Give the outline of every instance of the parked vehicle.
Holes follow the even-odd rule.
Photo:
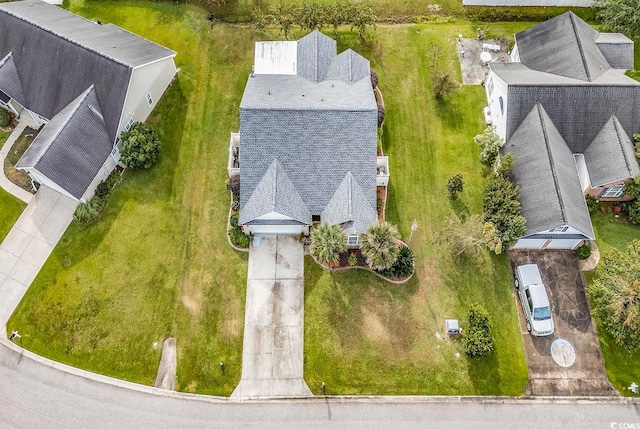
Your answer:
[[[533,336],[547,336],[553,334],[554,330],[554,325],[548,296],[536,264],[528,264],[515,267],[515,278],[514,283],[521,301],[527,329]]]

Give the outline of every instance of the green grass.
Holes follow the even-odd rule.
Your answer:
[[[226,242],[226,218],[229,202],[225,182],[229,132],[238,130],[238,107],[252,63],[254,38],[251,29],[220,24],[211,30],[202,10],[181,4],[125,1],[71,1],[69,9],[96,21],[111,22],[178,51],[179,76],[160,102],[150,120],[164,142],[159,163],[148,171],[126,171],[123,183],[115,189],[98,223],[87,225],[73,222],[8,324],[8,330],[20,329],[24,347],[47,357],[97,372],[145,384],[153,384],[164,337],[177,337],[178,357],[178,390],[229,396],[240,377],[247,256],[233,251]],[[446,46],[441,65],[458,70],[453,42],[459,32],[472,38],[476,27],[468,23],[436,26],[381,27],[363,44],[355,33],[343,32],[339,48],[353,47],[369,58],[378,72],[387,107],[383,148],[390,157],[392,175],[386,216],[407,236],[414,217],[420,225],[411,242],[417,256],[417,276],[405,286],[393,286],[361,271],[332,275],[306,261],[305,376],[313,390],[318,392],[319,380],[326,380],[331,392],[380,393],[522,394],[527,378],[524,354],[505,256],[460,266],[451,263],[436,243],[440,223],[449,215],[480,212],[484,172],[471,138],[484,128],[481,112],[485,97],[480,87],[465,87],[451,100],[438,106],[431,97],[427,50],[434,41]],[[467,360],[459,343],[438,341],[434,333],[441,332],[445,316],[465,320],[470,303],[482,302],[493,315],[497,350],[488,360]],[[446,178],[461,171],[467,184],[459,200],[452,202],[446,198]],[[500,24],[496,30],[508,35],[524,24]],[[383,340],[368,331],[379,323]],[[225,362],[226,373],[219,372],[220,361]]]
[[[626,388],[633,382],[640,380],[640,351],[630,353],[617,345],[599,321],[596,320],[601,347],[608,377],[612,384],[625,396],[635,396]],[[613,249],[625,250],[628,242],[635,239],[640,239],[640,227],[629,223],[619,218],[615,218],[613,214],[604,214],[597,212],[591,216],[597,242],[602,257]],[[595,271],[584,273],[587,283],[591,282],[597,273],[598,267]]]
[[[0,242],[2,241],[26,206],[23,202],[0,188]],[[11,134],[10,132],[4,132],[0,131],[0,148],[3,146]]]
[[[373,67],[379,74],[387,111],[383,141],[384,151],[390,158],[391,175],[386,219],[397,224],[407,240],[413,219],[417,219],[419,227],[412,237],[411,246],[415,251],[417,272],[413,279],[404,285],[392,285],[362,271],[328,273],[308,260],[305,267],[305,379],[314,393],[320,393],[320,384],[325,381],[331,394],[493,394],[522,395],[528,378],[522,342],[506,258],[501,256],[456,265],[437,243],[440,226],[446,217],[480,212],[485,171],[479,161],[479,150],[472,138],[484,128],[481,112],[485,99],[482,87],[463,87],[453,99],[442,104],[434,102],[430,87],[430,56],[426,54],[434,42],[444,45],[441,67],[458,71],[454,41],[458,33],[471,34],[476,30],[471,24],[429,26],[379,27],[373,40],[362,45],[354,35],[342,35],[340,48],[352,47],[370,59]],[[468,307],[475,302],[483,303],[492,315],[497,349],[485,360],[467,359],[460,343],[437,340],[436,333],[443,334],[444,318],[458,318],[465,327]],[[458,171],[464,175],[465,188],[457,201],[447,199],[446,180]],[[498,30],[504,35],[518,26],[509,24]]]
[[[15,142],[11,150],[7,155],[4,161],[4,172],[7,178],[13,183],[30,192],[32,191],[31,179],[25,171],[15,169],[15,165],[23,155],[35,138],[38,132],[39,131],[26,127],[22,133]]]

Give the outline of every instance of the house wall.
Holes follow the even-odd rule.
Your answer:
[[[585,195],[589,195],[601,201],[606,202],[610,201],[612,202],[625,201],[629,201],[633,199],[631,196],[624,194],[620,197],[600,197],[600,193],[604,192],[605,188],[610,188],[618,185],[632,182],[633,180],[634,179],[630,178],[625,179],[614,182],[598,187],[593,188],[589,188],[585,191]]]
[[[116,167],[119,156],[114,156],[113,152],[107,159],[83,195],[81,199],[82,202],[85,202],[89,200],[94,196],[96,188],[102,181],[106,180],[109,175]],[[117,149],[114,150],[117,152]]]
[[[496,133],[504,140],[506,135],[506,125],[508,102],[507,95],[508,89],[508,85],[501,79],[491,71],[488,76],[487,80],[485,84],[485,89],[488,103],[491,113],[492,124]],[[502,97],[502,106],[501,108],[500,101]]]
[[[57,191],[62,194],[65,195],[74,200],[78,200],[65,190],[59,186],[52,180],[38,171],[34,168],[24,168],[24,172],[25,170],[33,181],[38,183],[43,186],[46,186]]]
[[[171,82],[177,71],[174,63],[173,56],[159,61],[135,68],[132,74],[122,114],[120,121],[118,135],[124,130],[127,123],[132,117],[135,122],[144,122],[155,107],[166,89]],[[147,92],[151,93],[152,101],[152,105],[148,104],[146,96]]]

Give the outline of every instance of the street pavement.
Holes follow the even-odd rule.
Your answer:
[[[4,429],[59,428],[273,428],[448,428],[545,428],[634,429],[640,427],[640,401],[617,399],[594,401],[496,398],[420,397],[374,397],[370,398],[320,397],[301,399],[238,401],[158,390],[165,395],[156,395],[105,384],[67,373],[35,361],[0,343],[0,427]]]

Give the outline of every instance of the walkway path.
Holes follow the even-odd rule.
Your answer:
[[[29,203],[33,197],[33,195],[11,182],[5,175],[4,170],[0,176],[0,185],[3,189],[26,203]],[[27,126],[30,125],[27,121],[23,120],[18,123],[18,124],[10,136],[0,150],[0,168],[3,168],[5,158],[13,146],[15,142],[19,137]]]
[[[49,188],[43,186],[38,191],[0,245],[0,330],[2,330],[13,312],[71,222],[77,202]]]
[[[247,297],[246,301],[242,375],[240,383],[233,393],[232,397],[301,396],[312,396],[303,378],[303,372],[304,266],[303,247],[294,236],[262,236],[258,246],[253,245],[250,250],[248,272]]]

